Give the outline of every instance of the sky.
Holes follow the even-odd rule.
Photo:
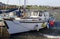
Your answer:
[[[55,6],[59,6],[60,8],[60,0],[26,0],[26,5],[44,5]],[[6,4],[17,5],[23,5],[24,4],[24,0],[0,0],[0,2],[2,2]]]

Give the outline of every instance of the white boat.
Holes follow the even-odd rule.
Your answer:
[[[28,31],[35,30],[40,31],[38,30],[46,27],[47,27],[48,22],[47,22],[49,19],[49,12],[43,12],[45,11],[41,12],[39,11],[35,11],[29,12],[29,11],[25,13],[22,13],[23,17],[18,17],[12,12],[9,13],[11,14],[3,14],[5,15],[1,18],[8,19],[9,19],[11,20],[5,20],[6,23],[8,27],[7,31],[8,29],[9,34],[19,33]],[[26,0],[24,0],[24,11],[26,7]],[[10,18],[14,18],[12,19]]]
[[[38,30],[46,27],[48,22],[45,20],[48,20],[49,16],[49,13],[44,13],[43,11],[43,13],[36,11],[38,12],[33,12],[33,15],[32,13],[28,13],[30,14],[26,13],[27,14],[29,14],[27,16],[25,15],[24,18],[16,17],[12,20],[5,20],[5,21],[7,24],[9,28],[8,30],[9,34],[19,33],[28,31],[35,30],[40,31]],[[36,14],[37,14],[37,15],[36,16]]]

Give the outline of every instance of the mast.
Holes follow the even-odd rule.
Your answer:
[[[23,17],[26,17],[26,0],[24,0],[23,11]]]
[[[24,8],[26,8],[26,0],[24,0]]]
[[[26,11],[26,0],[24,0],[24,14]]]
[[[20,12],[20,0],[19,0],[19,4],[18,9]]]

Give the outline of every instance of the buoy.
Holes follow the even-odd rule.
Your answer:
[[[50,26],[54,26],[54,21],[51,21],[49,22]]]

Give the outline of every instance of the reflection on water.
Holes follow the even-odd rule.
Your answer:
[[[11,35],[11,39],[50,39],[52,38],[48,38],[42,35],[45,34],[57,36],[58,35],[58,32],[53,30],[45,29],[43,29],[39,31],[31,31],[22,33]],[[55,35],[56,33],[57,35]],[[58,39],[57,37],[56,39]]]
[[[47,39],[47,38],[42,36],[41,34],[40,36],[40,33],[36,31],[29,31],[31,32],[26,32],[18,34],[15,34],[11,36],[11,39]]]

